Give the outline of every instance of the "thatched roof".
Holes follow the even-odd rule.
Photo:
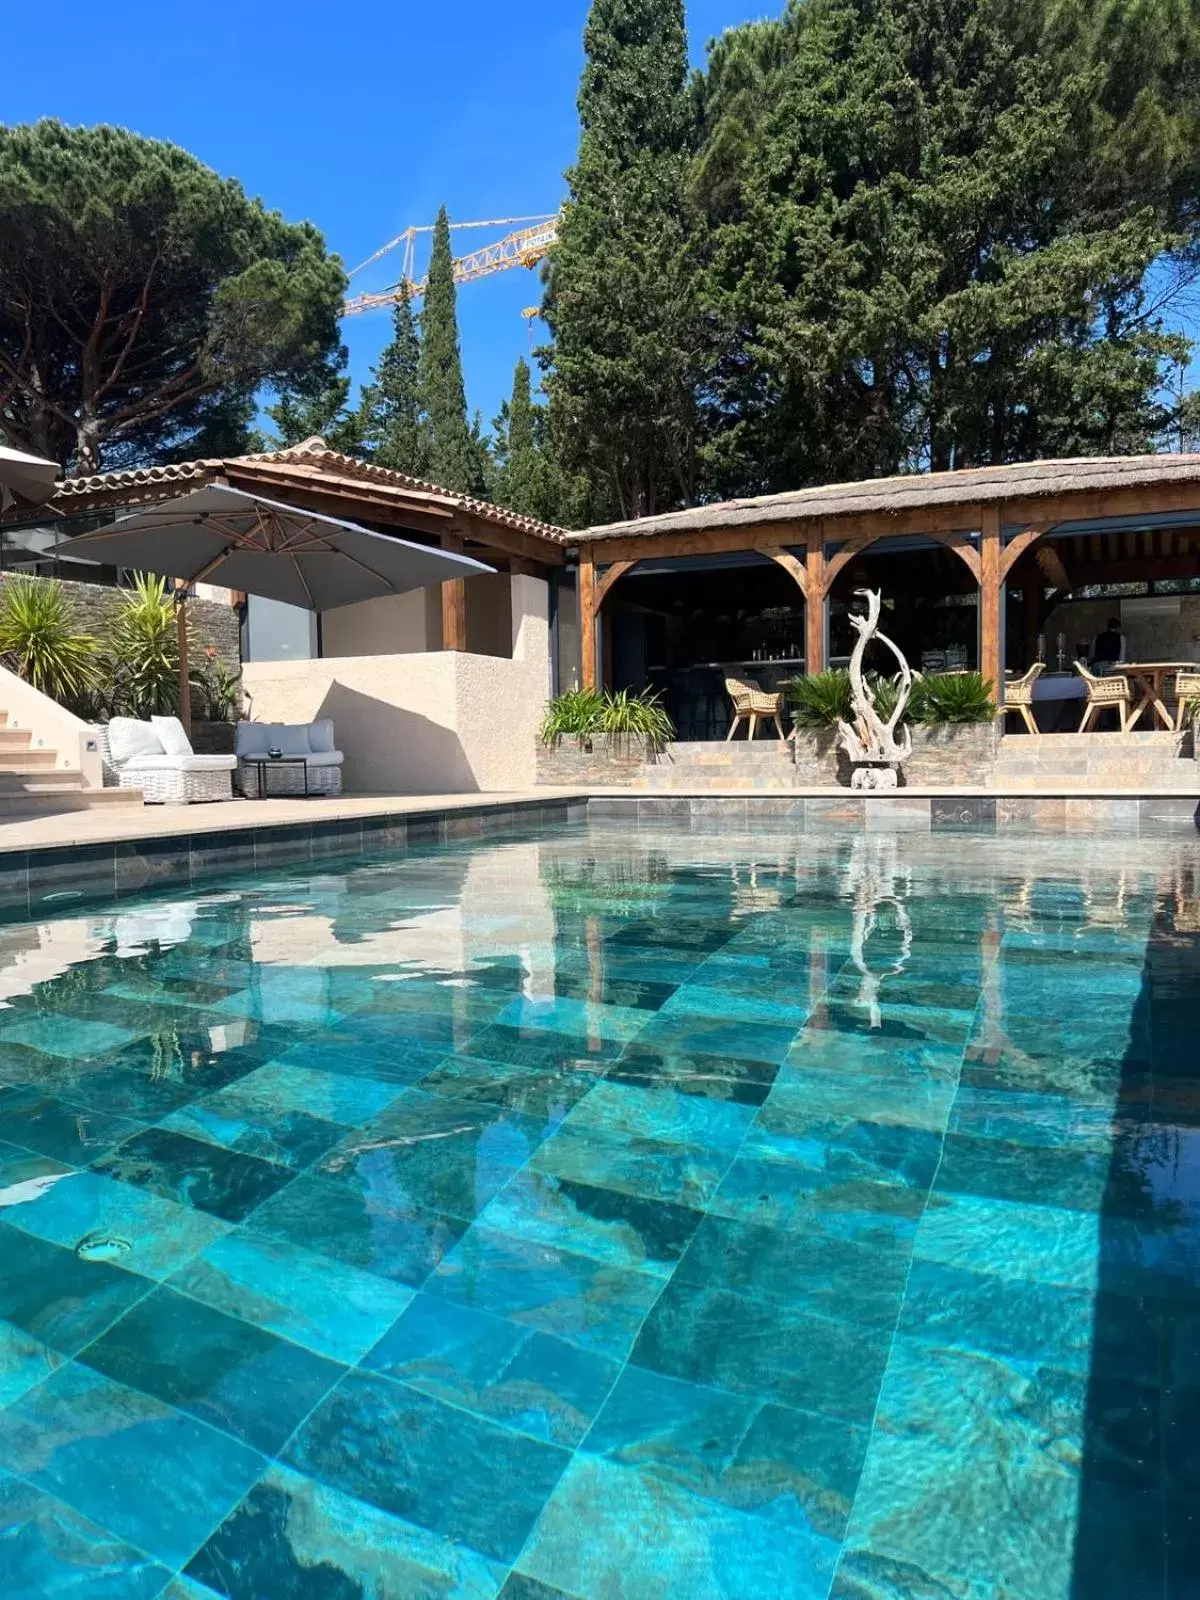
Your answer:
[[[570,536],[576,542],[749,527],[759,524],[905,512],[1084,493],[1101,493],[1132,488],[1194,483],[1200,487],[1200,453],[1038,461],[997,467],[869,479],[705,505],[636,520],[598,526]]]

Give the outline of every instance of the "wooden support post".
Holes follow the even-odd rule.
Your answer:
[[[190,740],[191,732],[190,684],[189,650],[186,585],[177,582],[174,596],[176,617],[178,657],[179,718]]]
[[[589,552],[585,550],[580,554],[578,587],[581,655],[581,688],[593,690],[597,687],[596,611],[596,580],[594,563]]]
[[[805,670],[807,674],[816,674],[826,669],[826,575],[824,522],[809,529],[806,565],[806,651]]]
[[[997,707],[1003,703],[1002,616],[1003,579],[1002,574],[1002,539],[999,507],[985,504],[980,510],[980,579],[979,602],[980,668],[982,676],[992,685],[992,695]]]
[[[442,650],[467,651],[466,603],[465,579],[455,579],[441,583]],[[447,535],[442,537],[442,547],[450,552],[462,554],[463,539]]]

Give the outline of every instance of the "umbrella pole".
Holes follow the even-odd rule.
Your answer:
[[[187,611],[187,587],[180,585],[175,589],[175,600],[178,654],[179,692],[179,718],[190,740],[191,734],[189,647]]]

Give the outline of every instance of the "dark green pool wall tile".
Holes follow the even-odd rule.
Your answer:
[[[114,847],[110,845],[33,850],[27,857],[30,914],[44,913],[69,908],[74,901],[112,897],[116,891]]]
[[[237,874],[253,874],[255,867],[255,835],[251,828],[217,832],[192,834],[189,843],[189,864],[190,880],[194,883],[217,876]]]
[[[0,855],[0,921],[9,922],[27,917],[29,913],[29,888],[28,857],[25,851],[3,851]]]
[[[134,896],[153,891],[186,886],[190,883],[190,858],[189,841],[186,837],[121,841],[113,846],[116,895],[120,897]]]

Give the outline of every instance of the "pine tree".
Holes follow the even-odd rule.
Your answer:
[[[544,315],[555,340],[546,365],[553,435],[565,466],[604,486],[614,511],[635,517],[694,496],[697,359],[703,344],[689,257],[685,196],[691,119],[685,89],[687,54],[682,0],[593,0],[585,34],[586,63],[579,98],[582,141],[548,274]]]
[[[439,211],[434,231],[432,252],[421,319],[420,390],[427,422],[429,477],[436,483],[448,489],[479,494],[486,487],[481,480],[481,456],[468,424],[463,374],[456,316],[456,295],[448,218],[444,205]]]
[[[360,406],[363,443],[376,464],[423,478],[430,475],[428,428],[422,403],[420,380],[421,347],[410,292],[406,284],[393,312],[393,336],[372,372],[373,382],[364,389]]]

